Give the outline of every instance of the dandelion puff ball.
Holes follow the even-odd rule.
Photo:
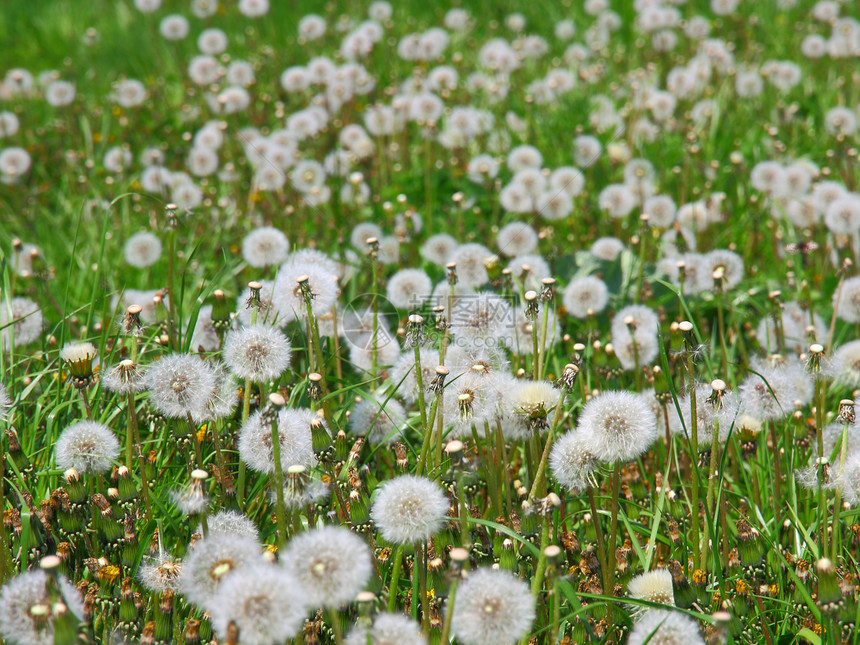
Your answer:
[[[593,398],[585,404],[580,415],[577,426],[578,431],[586,433],[585,447],[598,459],[607,462],[625,462],[633,460],[647,451],[656,438],[656,420],[648,405],[636,394],[626,391],[606,391]]]
[[[335,609],[354,600],[356,595],[363,590],[373,572],[370,548],[362,538],[347,529],[336,526],[328,526],[299,534],[291,540],[284,555],[284,565],[304,589],[307,607]]]
[[[150,400],[159,412],[170,418],[185,418],[189,413],[193,416],[202,415],[216,386],[215,372],[199,356],[188,354],[171,354],[152,364],[146,371],[144,378],[145,387],[150,393]]]
[[[28,298],[20,297],[11,298],[9,309],[4,302],[0,307],[0,346],[6,347],[10,337],[14,335],[14,343],[16,347],[29,344],[39,338],[42,330],[43,318],[42,313],[37,304]]]
[[[0,382],[0,421],[4,421],[7,419],[9,410],[12,404],[11,398],[8,393],[4,385]]]
[[[405,409],[400,403],[393,399],[383,399],[366,398],[359,402],[352,411],[349,421],[349,426],[352,433],[363,436],[367,436],[371,444],[390,443],[397,440],[400,436],[400,427],[407,422],[407,414]]]
[[[437,533],[443,526],[449,507],[449,503],[441,488],[428,478],[412,475],[402,475],[386,482],[381,485],[373,503],[371,515],[384,540],[398,544],[409,544],[427,540]]]
[[[512,645],[528,632],[535,617],[534,602],[528,585],[507,571],[481,568],[468,576],[458,589],[452,617],[452,630],[458,641],[466,645]]]
[[[209,605],[212,618],[212,625],[221,641],[227,642],[228,627],[233,621],[238,629],[243,645],[274,645],[288,641],[296,635],[303,625],[305,614],[304,593],[297,581],[281,566],[259,563],[242,570],[236,571],[227,576]]]
[[[280,445],[281,468],[285,470],[294,465],[302,465],[309,468],[315,464],[315,460],[312,442],[311,423],[321,419],[310,409],[281,409],[278,414],[277,429]],[[253,471],[273,474],[275,465],[272,447],[272,436],[270,424],[264,422],[260,411],[250,417],[240,430],[238,445],[240,457]]]
[[[635,625],[628,639],[628,645],[691,645],[704,645],[705,641],[700,636],[697,622],[682,613],[662,609],[658,610],[653,609],[647,611],[644,615]]]
[[[45,624],[34,620],[34,614],[31,610],[36,606],[50,602],[46,592],[47,574],[41,570],[32,570],[13,577],[4,585],[0,594],[0,635],[5,642],[17,645],[50,645],[54,640],[53,624],[49,621]],[[79,619],[83,621],[84,611],[83,603],[77,590],[64,578],[60,578],[60,587],[63,598],[70,612]]]
[[[847,322],[852,323],[860,322],[860,277],[853,277],[844,281],[841,294],[836,290],[833,295],[833,302],[839,318]]]
[[[422,256],[429,262],[440,266],[444,266],[459,245],[456,239],[451,235],[444,233],[440,233],[432,236],[427,239],[422,246],[421,251]]]
[[[218,535],[233,535],[250,538],[259,541],[259,532],[257,527],[253,521],[240,512],[232,510],[222,510],[209,516],[207,521],[210,537]],[[202,533],[202,528],[198,532]]]
[[[369,630],[364,626],[358,625],[350,632],[345,641],[345,645],[426,645],[420,626],[410,618],[402,614],[384,613],[376,616]]]
[[[251,231],[242,241],[242,254],[244,259],[251,267],[260,268],[280,264],[286,261],[289,251],[289,242],[283,232],[273,227],[261,227]]]
[[[132,266],[138,268],[143,268],[148,267],[156,263],[162,255],[162,244],[159,238],[151,232],[140,232],[130,237],[127,241],[124,247],[124,255],[127,263]]]
[[[567,313],[577,318],[586,318],[589,312],[596,314],[604,311],[609,299],[609,292],[605,283],[597,277],[589,276],[580,278],[571,281],[564,290],[562,300]]]
[[[73,468],[82,473],[102,473],[110,469],[120,452],[120,445],[113,432],[103,424],[92,421],[81,421],[68,426],[60,436],[55,446],[55,460],[59,469],[66,470]]]
[[[653,571],[646,572],[631,579],[628,584],[628,592],[633,599],[675,606],[672,574],[666,569],[658,569]]]
[[[402,269],[394,274],[387,283],[387,296],[389,300],[396,308],[409,311],[421,308],[431,296],[433,291],[433,284],[426,272],[420,269]]]
[[[208,611],[221,583],[227,575],[262,561],[259,543],[251,537],[224,534],[210,535],[207,539],[196,542],[184,558],[179,587],[182,593],[189,602],[198,605]]]
[[[523,222],[511,222],[498,231],[496,241],[499,252],[510,257],[514,257],[533,253],[538,248],[538,235],[531,226]]]
[[[449,260],[455,262],[458,279],[458,283],[467,287],[479,287],[486,283],[489,279],[484,262],[494,254],[484,246],[476,243],[470,243],[459,246]]]
[[[277,379],[289,366],[292,350],[288,338],[279,330],[273,327],[258,324],[254,326],[231,331],[227,335],[224,343],[223,354],[224,362],[237,377],[259,383]]]
[[[587,443],[587,436],[580,432],[573,431],[562,435],[554,444],[550,452],[549,463],[551,471],[559,483],[571,491],[580,492],[592,487],[593,475],[598,466],[598,461],[588,448]]]

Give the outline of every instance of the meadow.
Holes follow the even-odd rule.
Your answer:
[[[0,640],[14,645],[147,644],[515,645],[592,643],[674,645],[858,643],[860,516],[860,171],[860,6],[850,0],[560,0],[437,3],[281,0],[5,0],[0,8]]]

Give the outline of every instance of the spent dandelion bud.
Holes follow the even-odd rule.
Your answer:
[[[539,304],[537,292],[531,290],[526,292],[524,296],[525,302],[525,308],[524,313],[527,319],[534,320],[537,318],[539,311]]]
[[[854,401],[850,399],[844,399],[839,402],[838,413],[838,421],[844,424],[852,424],[856,421],[855,405]]]
[[[440,365],[435,368],[435,375],[428,389],[432,392],[438,395],[444,390],[445,384],[445,380],[450,372],[447,367]]]
[[[142,307],[137,304],[131,304],[127,309],[125,314],[122,320],[121,327],[123,335],[136,337],[141,335],[143,327],[141,320]]]

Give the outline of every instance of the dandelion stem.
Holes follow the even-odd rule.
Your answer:
[[[603,532],[600,523],[596,505],[594,491],[590,485],[587,492],[591,510],[591,516],[595,531],[596,537],[598,557],[603,577],[603,582],[604,588],[608,588],[609,583],[608,572],[608,565],[606,557],[606,552]]]
[[[340,615],[337,609],[331,609],[329,612],[330,616],[330,620],[332,624],[332,628],[336,645],[342,645],[343,641],[341,621]]]
[[[277,428],[278,409],[274,409],[272,413],[270,424],[271,428],[271,438],[274,466],[274,475],[276,491],[276,514],[278,530],[278,540],[279,548],[282,548],[286,543],[286,537],[287,533],[285,513],[284,488],[280,449],[280,435]]]
[[[389,613],[394,612],[396,608],[397,596],[397,592],[402,564],[403,555],[404,549],[404,545],[399,545],[395,551],[390,581],[389,582],[388,609]]]
[[[839,521],[842,504],[842,489],[841,478],[844,471],[847,453],[848,443],[848,431],[849,423],[845,422],[842,427],[839,466],[838,475],[840,479],[836,487],[833,511],[831,541],[831,560],[836,563],[839,545]]]
[[[448,597],[442,630],[441,637],[439,641],[440,645],[447,645],[450,641],[450,631],[454,605],[456,598],[456,594],[459,578],[459,576],[455,576],[453,579],[449,588]]]
[[[542,496],[545,492],[544,479],[549,456],[553,442],[554,434],[561,417],[563,405],[567,391],[567,388],[563,388],[557,405],[547,434],[547,438],[529,495],[529,499],[538,496]]]
[[[608,589],[604,589],[604,594],[614,597],[614,589],[616,562],[616,546],[618,538],[618,502],[620,494],[621,463],[616,460],[611,476],[611,494],[610,505],[611,515],[609,545],[607,556],[607,567]]]
[[[418,557],[415,564],[418,566],[419,586],[419,591],[421,598],[421,602],[422,618],[421,623],[425,639],[429,638],[430,629],[429,616],[429,600],[427,590],[426,543],[422,543],[417,550]]]
[[[691,485],[691,522],[693,549],[693,563],[694,569],[699,569],[702,563],[701,556],[701,547],[699,531],[699,491],[698,468],[698,417],[695,376],[694,376],[692,355],[688,350],[686,360],[690,391],[691,422],[689,446],[692,472]]]
[[[418,400],[419,410],[422,426],[425,430],[427,427],[427,417],[425,396],[424,390],[422,369],[420,355],[420,349],[419,344],[415,341],[414,349],[416,381],[418,392]]]
[[[416,475],[421,475],[423,471],[428,455],[432,437],[434,433],[433,428],[435,418],[440,411],[439,405],[442,394],[441,391],[436,397],[431,405],[429,423],[423,429],[424,433],[421,450],[416,470]]]

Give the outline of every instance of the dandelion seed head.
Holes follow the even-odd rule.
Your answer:
[[[292,350],[290,342],[280,330],[259,324],[254,326],[228,332],[224,342],[223,353],[224,362],[237,377],[259,383],[265,382],[279,378],[289,366]]]
[[[688,645],[704,645],[705,641],[700,636],[698,626],[695,621],[680,612],[665,610],[652,609],[647,611],[635,625],[628,639],[629,645]]]
[[[411,544],[430,539],[434,535],[442,528],[448,511],[449,504],[447,498],[437,484],[427,478],[411,475],[401,475],[382,484],[376,494],[372,507],[371,515],[383,538],[388,541],[397,544]]]
[[[328,526],[299,534],[290,541],[284,555],[284,565],[305,591],[307,606],[314,608],[336,608],[351,602],[359,592],[363,590],[373,572],[370,548],[360,536],[342,527]]]
[[[356,625],[346,638],[345,645],[425,645],[425,641],[419,625],[410,618],[402,614],[382,613],[375,617],[369,629],[362,625]]]
[[[497,569],[481,568],[470,574],[458,588],[452,619],[452,630],[457,639],[465,645],[497,645],[501,643],[513,644],[529,631],[535,616],[534,603],[528,585],[507,571]]]
[[[595,314],[601,313],[608,303],[609,297],[608,287],[601,279],[593,276],[589,276],[572,280],[563,291],[562,301],[568,314],[581,319],[586,318],[590,313]]]
[[[555,442],[551,450],[549,464],[551,470],[557,481],[571,491],[578,493],[586,490],[594,485],[594,473],[598,467],[598,462],[587,446],[587,436],[581,432],[572,431],[564,434]]]
[[[278,265],[286,261],[289,251],[289,242],[283,232],[273,227],[260,227],[247,234],[242,242],[242,255],[249,266],[256,268]]]
[[[365,398],[354,407],[350,415],[349,426],[351,433],[367,437],[368,441],[374,445],[382,443],[389,444],[399,439],[400,429],[407,421],[407,414],[405,409],[398,401],[384,397],[377,398]]]
[[[127,263],[132,266],[138,268],[145,268],[153,265],[160,259],[162,252],[162,244],[159,238],[155,235],[149,232],[141,232],[131,236],[126,242],[124,249],[124,255]]]
[[[320,419],[318,415],[309,409],[293,409],[283,408],[278,411],[277,432],[280,442],[281,467],[285,472],[290,466],[299,464],[309,468],[315,464],[315,460],[312,443],[311,423]],[[254,471],[272,474],[275,467],[272,446],[272,434],[270,425],[264,421],[263,413],[259,411],[252,415],[242,427],[239,434],[238,448],[241,459]]]
[[[144,376],[144,386],[150,393],[150,400],[159,412],[170,418],[185,418],[188,414],[202,416],[216,385],[215,373],[199,356],[188,354],[179,354],[175,353],[162,358],[148,367]]]
[[[196,542],[184,558],[179,584],[179,588],[188,601],[199,606],[208,611],[213,607],[213,601],[221,583],[227,575],[244,569],[262,561],[259,543],[250,537],[226,534],[212,535],[207,539]]]
[[[585,433],[584,445],[599,460],[606,462],[631,461],[646,452],[656,438],[656,421],[650,409],[636,394],[625,391],[606,391],[590,399],[583,408],[577,423],[577,431]]]
[[[628,592],[633,599],[669,605],[674,605],[674,594],[672,574],[666,569],[658,569],[635,576],[628,582]]]
[[[119,455],[120,445],[115,435],[106,425],[93,421],[80,421],[66,427],[55,444],[55,461],[59,469],[64,470],[72,468],[82,473],[102,473],[108,471]]]

